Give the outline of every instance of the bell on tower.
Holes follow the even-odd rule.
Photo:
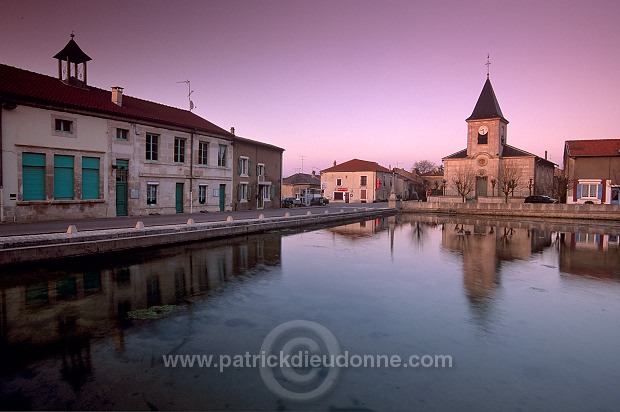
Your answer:
[[[87,83],[87,67],[86,63],[92,59],[82,51],[74,40],[74,34],[71,32],[71,39],[63,49],[53,57],[58,60],[58,78],[64,82],[71,85],[81,87],[86,87]]]

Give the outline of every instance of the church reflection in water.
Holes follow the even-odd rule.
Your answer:
[[[117,351],[124,350],[124,330],[128,325],[128,312],[156,306],[186,304],[195,299],[208,299],[209,293],[240,276],[248,277],[257,276],[268,272],[269,267],[281,266],[281,234],[264,234],[205,244],[194,244],[109,257],[105,260],[82,261],[70,269],[23,269],[18,273],[4,274],[0,280],[0,359],[6,372],[36,360],[55,355],[61,360],[61,377],[77,391],[87,380],[92,368],[90,349],[92,337],[112,335]]]

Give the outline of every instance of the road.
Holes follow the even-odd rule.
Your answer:
[[[138,221],[142,221],[145,227],[166,225],[185,224],[190,217],[197,223],[223,221],[230,215],[234,220],[257,219],[261,213],[266,217],[284,216],[287,211],[291,216],[298,215],[304,215],[310,212],[314,214],[320,214],[328,210],[333,213],[342,209],[355,208],[383,208],[388,207],[387,202],[374,204],[349,203],[345,204],[340,203],[323,206],[300,207],[284,209],[271,209],[233,212],[187,213],[163,215],[134,216],[102,218],[81,218],[49,221],[21,222],[16,223],[4,222],[0,224],[0,237],[36,234],[59,233],[64,233],[70,225],[75,225],[78,231],[129,228],[133,228]]]

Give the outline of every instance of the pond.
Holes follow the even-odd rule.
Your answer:
[[[400,215],[334,227],[303,231],[282,231],[215,242],[198,243],[11,270],[0,277],[0,404],[2,409],[173,410],[616,410],[620,400],[620,253],[618,224],[551,223],[460,219],[452,217]]]

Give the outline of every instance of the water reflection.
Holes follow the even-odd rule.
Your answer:
[[[589,226],[568,224],[430,216],[400,215],[314,231],[273,233],[202,244],[185,245],[47,267],[34,267],[0,277],[0,405],[15,409],[281,409],[336,410],[354,405],[377,410],[401,410],[417,404],[433,409],[528,409],[608,408],[619,401],[615,386],[620,368],[615,352],[620,335],[617,317],[620,299],[618,225]],[[280,323],[294,319],[307,319],[319,322],[334,331],[343,349],[358,353],[406,354],[449,353],[459,364],[453,371],[347,370],[337,388],[326,399],[310,405],[287,404],[275,397],[261,384],[258,371],[240,368],[221,373],[214,370],[162,369],[161,354],[236,354],[258,349],[267,333]],[[138,310],[175,304],[176,315],[145,322],[129,321],[127,315]],[[587,400],[576,388],[593,387]],[[583,347],[593,348],[584,359]]]
[[[207,244],[196,244],[149,251],[140,253],[114,255],[114,261],[92,259],[67,268],[57,266],[45,273],[42,268],[26,269],[3,277],[0,281],[0,358],[4,371],[15,370],[37,359],[56,354],[62,360],[60,375],[76,392],[87,381],[92,370],[91,341],[93,337],[112,335],[117,351],[123,352],[129,312],[155,306],[188,304],[197,298],[201,299],[236,277],[263,273],[281,263],[281,234],[267,234]]]

